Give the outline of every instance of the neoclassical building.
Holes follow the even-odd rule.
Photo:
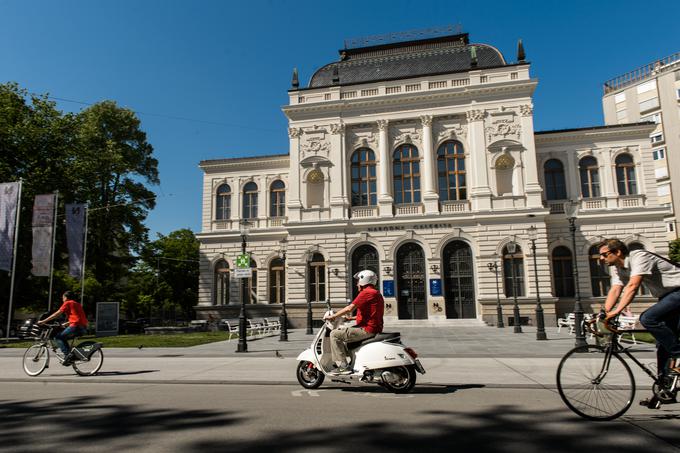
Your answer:
[[[318,68],[306,87],[300,86],[296,71],[284,111],[289,121],[289,154],[202,161],[203,183],[200,293],[197,316],[234,317],[243,296],[247,299],[251,316],[277,314],[284,299],[292,326],[303,326],[309,305],[318,318],[327,300],[342,306],[354,297],[353,274],[364,267],[376,270],[385,299],[385,320],[410,319],[424,320],[475,319],[495,324],[499,299],[507,326],[512,323],[512,309],[516,298],[523,322],[533,322],[536,299],[540,294],[547,325],[554,325],[556,315],[573,310],[575,295],[580,292],[586,311],[598,310],[609,285],[607,270],[600,266],[593,246],[604,237],[618,236],[632,246],[667,253],[664,219],[669,209],[659,204],[649,137],[654,124],[641,123],[539,132],[534,132],[532,95],[537,85],[520,43],[516,62],[510,62],[491,44],[471,44],[467,33],[376,45],[350,46],[340,51],[339,60]],[[251,258],[252,278],[236,279],[234,269],[244,241]],[[574,221],[576,250],[572,244],[569,217]],[[579,279],[575,281],[572,267],[577,266]]]

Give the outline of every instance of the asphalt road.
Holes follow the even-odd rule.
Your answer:
[[[618,453],[652,451],[656,453],[678,451],[680,446],[680,405],[666,406],[658,412],[634,406],[625,417],[613,422],[591,422],[580,419],[565,408],[555,390],[504,387],[419,385],[411,395],[394,395],[374,386],[322,386],[318,391],[307,391],[296,385],[267,385],[144,383],[135,384],[38,382],[3,382],[0,388],[0,452],[96,451],[201,452],[220,451],[321,452],[374,451],[414,452],[443,451],[555,452],[614,451]]]

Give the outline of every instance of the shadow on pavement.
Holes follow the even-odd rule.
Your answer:
[[[141,370],[137,371],[109,371],[101,372],[101,371],[97,373],[97,376],[118,376],[129,375],[146,374],[151,373],[160,372],[160,370]]]
[[[486,387],[485,385],[479,384],[451,385],[445,385],[428,384],[424,385],[417,385],[411,392],[401,395],[430,394],[450,394],[461,390]],[[365,393],[369,394],[380,393],[391,395],[392,393],[379,386],[359,386],[355,387],[334,387],[344,392]]]
[[[107,440],[122,439],[157,434],[164,434],[208,428],[218,428],[243,422],[244,418],[236,416],[228,412],[211,410],[181,410],[172,408],[160,409],[146,409],[140,406],[127,404],[111,404],[103,401],[103,397],[89,396],[65,399],[54,399],[35,401],[0,400],[0,419],[2,423],[0,431],[0,447],[9,445],[20,446],[26,451],[36,451],[55,440],[68,446],[67,449],[84,447],[89,445],[95,450],[98,443],[106,444]],[[35,429],[40,429],[40,434],[36,436]]]

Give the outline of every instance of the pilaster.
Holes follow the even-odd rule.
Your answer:
[[[484,119],[486,115],[485,110],[469,110],[466,114],[469,125],[470,157],[470,161],[473,177],[471,183],[470,197],[473,211],[483,211],[491,209],[491,191],[489,186],[488,169],[488,165],[486,157],[486,145],[484,129]]]
[[[542,207],[542,189],[540,185],[538,177],[537,160],[535,145],[533,121],[533,108],[531,104],[520,105],[521,142],[523,146],[525,155],[523,160],[525,168],[526,185],[525,188],[527,208],[538,208]]]
[[[289,222],[301,222],[301,217],[302,205],[300,195],[301,174],[300,173],[300,139],[302,132],[301,128],[290,127],[288,131],[289,132],[290,160],[289,187],[286,202]]]
[[[331,219],[347,219],[349,206],[347,193],[346,172],[347,161],[345,139],[345,124],[341,122],[330,125],[331,134],[331,161],[335,163],[329,168],[330,180],[330,199]]]
[[[391,160],[389,155],[388,120],[378,120],[377,124],[379,132],[379,161],[378,165],[379,175],[378,186],[379,194],[378,198],[379,214],[382,217],[393,217],[393,199],[391,193],[390,177],[389,179],[390,172]]]
[[[422,128],[423,176],[423,201],[426,213],[439,213],[438,195],[435,190],[434,177],[434,161],[432,139],[432,121],[433,117],[430,115],[424,115],[420,117]]]

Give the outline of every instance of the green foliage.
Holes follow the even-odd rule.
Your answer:
[[[147,186],[159,184],[158,163],[134,112],[118,107],[112,100],[97,103],[76,114],[64,114],[45,96],[31,95],[25,90],[12,83],[0,85],[0,182],[9,182],[24,178],[18,252],[15,306],[46,306],[48,278],[30,276],[32,201],[35,195],[59,191],[59,213],[63,215],[65,203],[84,202],[89,205],[87,260],[87,280],[85,284],[85,310],[92,313],[95,301],[120,300],[125,293],[130,272],[148,240],[148,231],[144,224],[148,211],[154,207],[154,194]],[[80,289],[79,282],[66,275],[67,262],[66,241],[63,228],[57,228],[53,305],[57,294],[66,289]],[[9,279],[4,271],[0,277],[0,293],[8,294]]]
[[[676,262],[680,262],[680,239],[675,239],[675,240],[669,242],[669,259]]]

